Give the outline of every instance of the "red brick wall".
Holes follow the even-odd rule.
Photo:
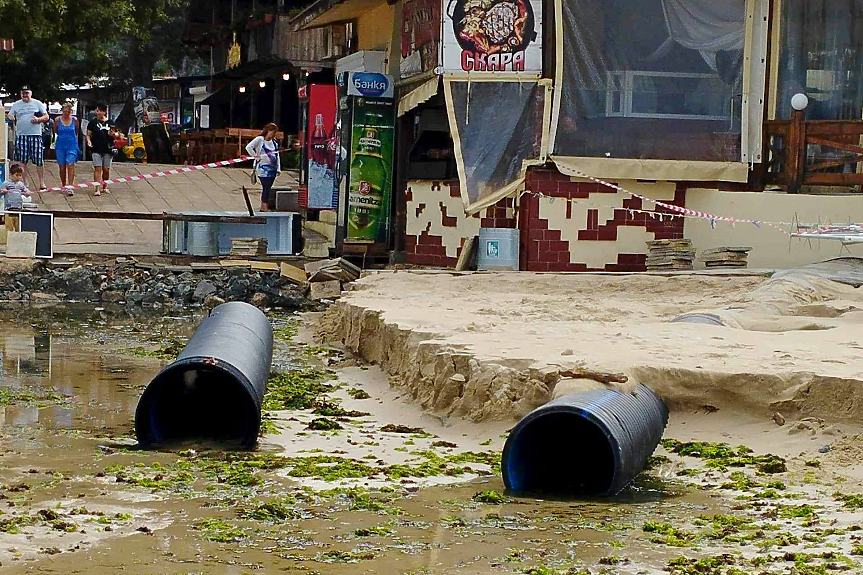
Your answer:
[[[618,253],[616,263],[608,264],[599,270],[592,269],[585,263],[574,262],[570,250],[570,242],[562,240],[560,231],[549,229],[548,221],[540,218],[540,198],[533,194],[525,194],[521,199],[519,219],[520,237],[520,266],[522,270],[533,271],[645,271],[646,247],[643,253]],[[630,212],[625,209],[615,209],[613,219],[599,222],[597,209],[589,209],[587,215],[587,228],[578,231],[578,241],[616,241],[619,227],[624,226],[642,227],[656,239],[683,238],[683,218],[652,218],[647,214]],[[570,218],[578,199],[594,199],[600,204],[619,200],[616,190],[600,184],[577,182],[555,170],[543,169],[531,169],[528,173],[526,188],[532,192],[568,200],[560,208],[567,210],[566,217]],[[644,206],[639,198],[624,199],[620,208],[642,209],[660,213],[671,213],[665,209],[650,205]],[[672,204],[683,206],[685,201],[685,188],[678,184]]]
[[[465,240],[465,234],[474,235],[480,226],[487,227],[516,228],[516,222],[513,198],[507,198],[479,213],[469,216],[464,214],[458,182],[448,181],[444,182],[424,182],[416,184],[416,190],[409,184],[408,189],[404,195],[406,204],[405,209],[409,222],[404,237],[406,256],[406,263],[443,267],[455,267]],[[432,219],[440,217],[441,230],[447,231],[446,235],[432,232]],[[417,232],[415,222],[426,222],[419,233],[411,233],[407,231],[412,229]],[[475,220],[472,225],[464,225],[467,220]],[[451,198],[457,201],[445,201]],[[462,232],[458,232],[457,228],[462,228]]]

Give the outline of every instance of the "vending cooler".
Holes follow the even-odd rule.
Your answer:
[[[337,163],[339,226],[337,230],[337,241],[347,243],[374,244],[386,249],[391,231],[391,203],[393,182],[394,130],[395,114],[393,80],[390,76],[369,72],[345,72],[338,76],[338,110],[335,137],[331,139],[333,158]]]
[[[299,96],[302,103],[301,164],[301,186],[298,200],[301,207],[312,210],[325,209],[336,209],[338,200],[336,164],[336,152],[337,132],[336,128],[337,96],[336,86],[329,84],[311,84],[300,87]]]

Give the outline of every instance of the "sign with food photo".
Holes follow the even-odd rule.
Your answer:
[[[443,33],[444,37],[444,69],[448,72],[521,72],[539,74],[542,70],[542,3],[537,0],[444,0],[445,7]]]

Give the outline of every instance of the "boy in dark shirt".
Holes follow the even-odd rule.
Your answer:
[[[96,108],[94,119],[89,122],[87,128],[87,144],[91,149],[94,172],[94,181],[101,182],[101,186],[97,184],[94,195],[99,197],[102,192],[108,192],[106,181],[110,178],[110,169],[113,157],[113,143],[117,134],[114,124],[107,117],[107,105],[99,104]]]

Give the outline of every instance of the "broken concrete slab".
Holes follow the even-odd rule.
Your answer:
[[[342,278],[327,271],[323,270],[319,270],[310,275],[308,281],[311,283],[315,283],[331,281],[342,281]]]
[[[37,232],[16,232],[10,231],[7,236],[6,258],[16,258],[20,259],[27,258],[35,258],[36,252]]]
[[[194,262],[190,264],[193,271],[198,272],[220,271],[223,267],[217,262]]]
[[[306,281],[306,273],[304,270],[292,265],[283,262],[280,266],[280,276],[288,279],[292,283],[296,285],[303,285]]]
[[[253,261],[251,264],[251,269],[254,271],[260,271],[279,272],[280,270],[279,264],[275,262],[267,262]]]
[[[312,300],[333,299],[340,297],[341,293],[341,282],[337,280],[332,281],[310,283],[310,297]]]
[[[240,267],[251,268],[252,262],[248,260],[221,260],[220,264],[222,268],[233,268]]]

